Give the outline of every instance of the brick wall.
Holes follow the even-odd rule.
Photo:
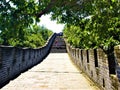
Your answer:
[[[69,54],[72,59],[72,61],[76,64],[78,68],[82,70],[91,80],[103,90],[120,90],[120,84],[119,80],[120,76],[120,67],[118,64],[116,67],[116,74],[110,74],[109,72],[109,68],[107,56],[103,51],[104,50],[99,49],[81,50],[83,49],[74,48],[68,44],[65,46],[67,46],[67,50]],[[116,46],[115,49],[115,55],[117,59],[117,63],[118,61],[120,64],[120,46]]]
[[[35,49],[27,48],[20,48],[9,46],[0,46],[0,88],[4,86],[6,84],[12,79],[13,79],[17,76],[21,74],[23,72],[27,70],[37,64],[41,62],[49,53],[54,40],[56,36],[56,34],[53,34],[49,39],[47,43],[46,42],[45,46]]]

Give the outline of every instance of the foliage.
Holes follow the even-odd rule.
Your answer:
[[[15,0],[1,0],[0,3],[0,44],[9,45],[24,47],[31,47],[35,48],[40,46],[43,45],[51,34],[52,32],[48,30],[45,28],[40,27],[36,26],[37,22],[39,22],[39,19],[36,17],[37,13],[38,13],[44,9],[46,5],[51,1],[47,0]]]
[[[49,30],[42,26],[42,27],[35,25],[31,25],[31,28],[26,28],[22,30],[22,37],[21,37],[17,35],[10,35],[12,37],[6,36],[7,38],[7,42],[6,40],[8,46],[9,45],[20,47],[27,47],[36,48],[44,45],[49,37],[51,36],[53,32]],[[1,45],[3,43],[5,39],[4,40],[5,36],[5,35],[9,35],[9,32],[10,31],[6,32],[1,32],[0,36],[1,34]]]
[[[65,23],[67,24],[65,28],[64,32],[67,37],[69,42],[76,47],[85,48],[95,48],[99,47],[103,49],[104,50],[109,50],[107,49],[112,48],[116,45],[120,43],[120,1],[118,0],[69,0],[65,1],[65,0],[18,0],[1,0],[0,3],[0,22],[1,20],[0,26],[1,34],[0,43],[3,44],[7,45],[13,41],[20,44],[21,42],[23,45],[23,40],[26,40],[27,35],[28,37],[33,36],[34,38],[34,33],[37,32],[38,34],[38,31],[41,32],[44,38],[40,40],[41,42],[47,38],[48,38],[46,29],[44,32],[37,30],[31,33],[31,28],[30,30],[31,24],[36,24],[39,20],[38,18],[42,16],[44,14],[48,14],[49,12],[52,16],[51,19],[53,20],[58,19],[56,20],[60,23]],[[34,30],[35,29],[37,27],[33,26]],[[29,43],[26,41],[25,44]],[[36,41],[35,42],[40,41],[38,40]]]
[[[91,5],[86,7],[88,8],[83,10],[87,11],[90,10],[90,13],[86,13],[88,14],[88,17],[83,17],[79,22],[81,24],[76,25],[76,24],[67,23],[73,26],[70,27],[72,28],[67,27],[67,29],[69,29],[73,30],[73,32],[69,32],[65,27],[65,29],[64,31],[66,36],[68,36],[67,38],[73,46],[83,48],[88,48],[86,49],[93,48],[99,48],[103,49],[103,50],[106,54],[108,59],[109,69],[109,73],[112,74],[116,74],[116,66],[118,65],[114,53],[114,46],[120,44],[120,1],[118,0],[91,0],[92,2],[92,3],[88,5]],[[75,38],[71,38],[72,37],[69,33],[74,36],[75,34]],[[77,27],[78,27],[78,30],[74,29]],[[77,43],[76,42],[76,41],[80,42],[79,44]],[[79,32],[79,34],[76,33]],[[83,14],[82,12],[81,14]],[[81,38],[82,36],[82,40]],[[87,19],[88,18],[88,21]],[[70,38],[70,41],[69,39]]]
[[[89,16],[92,16],[88,18],[89,19],[84,18],[78,22],[80,26],[76,25],[70,27],[72,28],[67,27],[66,26],[65,30],[64,31],[65,35],[68,35],[68,40],[68,41],[72,41],[72,45],[83,48],[96,48],[100,47],[101,48],[105,51],[107,51],[112,48],[116,45],[120,44],[120,15],[119,17],[120,9],[120,4],[118,0],[94,0],[94,1],[91,5],[92,9],[91,13],[92,15],[89,14]],[[73,40],[74,42],[76,41],[80,42],[79,46],[78,44],[74,45]],[[74,28],[72,27],[76,27],[79,29],[77,30]],[[75,33],[75,38],[71,38],[74,35]],[[70,32],[69,31],[69,30],[69,29],[74,31]],[[68,30],[66,30],[66,28],[67,28]],[[72,39],[70,40],[69,40],[70,38]],[[69,34],[70,33],[71,33],[71,35]],[[84,20],[84,24],[83,22]],[[82,25],[81,23],[82,21]],[[90,9],[91,11],[91,8]]]

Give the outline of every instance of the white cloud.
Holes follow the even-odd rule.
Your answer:
[[[57,24],[57,21],[51,21],[50,19],[50,15],[44,15],[46,16],[42,16],[40,19],[40,21],[39,25],[41,25],[42,27],[42,25],[51,30],[52,30],[52,31],[57,33],[62,32],[63,28],[64,28],[64,24]]]

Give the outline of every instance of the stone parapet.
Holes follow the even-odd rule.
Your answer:
[[[0,88],[2,87],[10,81],[10,80],[15,78],[15,77],[19,75],[23,72],[27,70],[37,64],[41,62],[42,62],[42,61],[49,53],[54,40],[56,36],[56,34],[53,34],[48,40],[46,44],[42,47],[34,49],[30,48],[20,48],[9,46],[0,46]]]
[[[103,90],[119,90],[120,88],[120,84],[119,80],[120,74],[120,68],[119,64],[116,68],[116,72],[118,73],[114,74],[111,74],[109,70],[110,70],[110,69],[109,65],[110,66],[108,60],[107,56],[102,49],[94,49],[86,50],[75,48],[74,48],[67,43],[66,42],[67,51],[72,59],[72,60],[76,65],[76,66],[84,72],[91,80]],[[116,47],[115,48],[115,55],[117,59],[118,64],[120,60],[120,45]]]

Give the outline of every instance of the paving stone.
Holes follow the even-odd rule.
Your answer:
[[[31,69],[24,73],[23,73],[17,78],[12,81],[1,89],[2,90],[100,90],[95,86],[94,86],[82,75],[81,71],[80,71],[74,66],[70,60],[70,59],[67,53],[51,53],[43,62],[37,65]]]

